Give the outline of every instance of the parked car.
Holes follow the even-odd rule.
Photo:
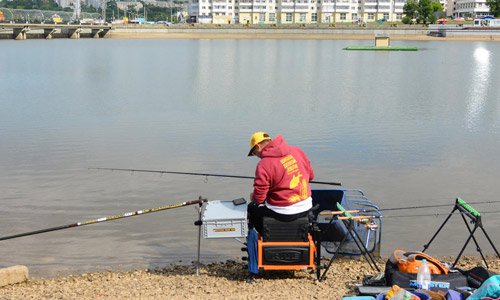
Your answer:
[[[165,21],[157,21],[157,24],[166,25],[166,26],[170,26],[173,24],[171,22]]]

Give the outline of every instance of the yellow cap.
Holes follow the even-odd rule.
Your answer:
[[[253,148],[258,144],[265,140],[271,140],[270,136],[265,132],[256,132],[251,136],[250,143],[250,150],[248,156],[253,156]]]

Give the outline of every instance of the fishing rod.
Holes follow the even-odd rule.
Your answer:
[[[378,209],[378,211],[390,211],[401,210],[416,209],[429,208],[446,207],[455,205],[453,204],[439,204],[437,205],[433,205],[413,206],[404,207],[390,208],[386,208]],[[500,201],[497,201],[494,200],[490,201],[484,201],[472,202],[468,202],[468,204],[483,204],[496,203],[500,203]]]
[[[431,213],[427,214],[423,214],[405,215],[396,215],[382,216],[381,218],[385,219],[390,218],[396,218],[415,217],[431,217],[446,216],[450,214],[448,213]],[[481,215],[486,214],[495,214],[500,213],[500,211],[491,211],[489,212],[481,212]],[[460,214],[465,214],[461,212],[460,212]]]
[[[155,170],[134,169],[120,168],[109,168],[93,167],[89,167],[88,170],[96,170],[119,171],[138,172],[149,173],[170,174],[185,175],[189,175],[209,177],[222,177],[229,178],[250,179],[254,179],[254,177],[248,176],[231,175],[221,174],[204,173],[186,172],[171,171]],[[310,183],[318,184],[331,185],[341,186],[341,183],[333,182],[316,181],[312,180]]]
[[[71,228],[103,222],[116,220],[129,217],[141,215],[149,213],[157,212],[165,210],[177,208],[190,205],[197,204],[201,205],[203,202],[207,202],[207,199],[205,199],[200,196],[198,200],[188,201],[176,204],[167,205],[155,208],[152,208],[125,213],[120,215],[116,215],[80,222],[73,223],[71,224],[53,227],[34,231],[23,233],[2,237],[0,237],[0,241],[38,234],[43,233]]]

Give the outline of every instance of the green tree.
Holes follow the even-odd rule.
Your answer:
[[[437,1],[433,1],[431,2],[432,12],[436,13],[434,12],[441,12],[443,11],[443,7],[441,3]]]
[[[432,4],[431,0],[420,0],[418,4],[418,7],[417,12],[418,12],[417,23],[424,22],[422,23],[426,24],[431,21],[433,15],[433,11]]]
[[[402,23],[405,24],[411,24],[412,21],[410,17],[406,16],[405,15],[402,19]]]
[[[0,1],[0,7],[10,8],[15,9],[35,9],[46,10],[61,11],[62,9],[61,7],[57,5],[54,0],[13,0],[9,1]]]
[[[405,4],[403,8],[403,12],[408,18],[413,19],[417,17],[418,1],[416,0],[408,0],[406,4]]]
[[[98,11],[95,7],[88,5],[82,4],[80,8],[82,12],[93,13],[97,13]]]
[[[103,7],[99,7],[97,10],[100,15],[103,16],[105,21],[108,22],[112,21],[113,16],[113,12],[117,10],[117,6],[116,1],[112,0],[111,1],[107,0],[106,3],[105,11],[104,12]],[[105,13],[105,17],[104,15]]]
[[[116,1],[112,0],[113,1],[107,1],[106,4],[106,12],[105,21],[109,21],[108,22],[112,21],[113,15],[113,13],[116,9],[117,11],[117,6]]]
[[[486,0],[486,4],[489,8],[491,14],[495,16],[496,18],[500,17],[500,0]]]

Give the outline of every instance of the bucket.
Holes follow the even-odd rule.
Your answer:
[[[408,291],[411,293],[417,296],[422,300],[429,300],[431,299],[430,296],[427,295],[423,293],[414,291]],[[382,293],[377,296],[376,300],[385,300],[385,293]]]

